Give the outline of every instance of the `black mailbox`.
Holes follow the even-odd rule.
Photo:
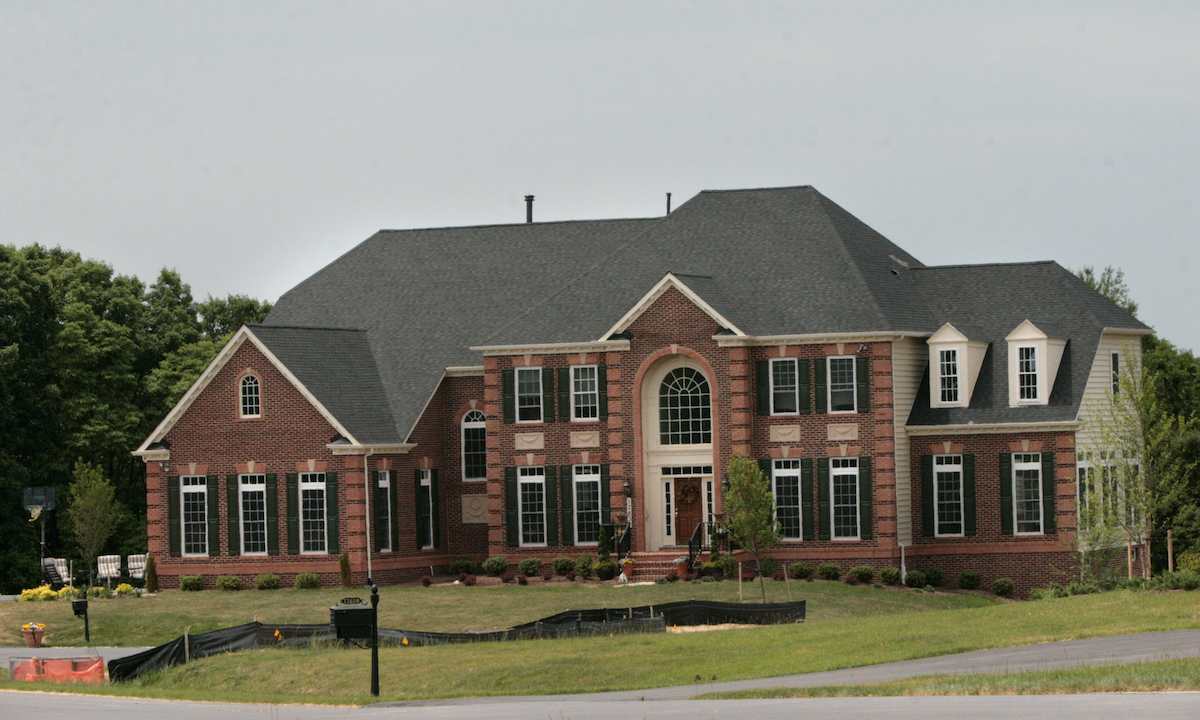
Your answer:
[[[345,598],[341,604],[330,607],[331,623],[334,627],[337,639],[372,639],[372,607],[362,604],[349,604],[346,600],[358,600],[358,598]]]
[[[83,617],[87,615],[88,607],[88,600],[85,598],[81,599],[76,599],[72,601],[72,608],[75,616],[79,617]]]

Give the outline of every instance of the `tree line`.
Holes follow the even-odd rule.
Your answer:
[[[54,487],[59,509],[47,514],[47,556],[79,558],[81,548],[63,524],[72,476],[80,472],[102,475],[113,487],[120,522],[100,552],[124,555],[146,551],[145,468],[131,453],[156,426],[227,340],[242,324],[262,321],[272,304],[240,295],[196,301],[178,273],[164,268],[149,287],[135,276],[114,274],[110,265],[61,248],[0,246],[0,569],[0,593],[31,587],[39,580],[39,529],[24,510],[23,489],[30,486]]]

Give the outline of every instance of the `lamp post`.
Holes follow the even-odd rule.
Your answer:
[[[379,697],[379,675],[378,652],[379,643],[378,626],[378,616],[377,611],[379,600],[378,589],[377,585],[372,585],[371,594],[371,622],[372,626],[371,631],[371,695],[375,697]]]

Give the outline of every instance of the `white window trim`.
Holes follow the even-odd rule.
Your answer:
[[[544,397],[545,389],[543,385],[542,367],[519,367],[514,369],[514,392],[515,418],[516,424],[540,424],[546,422],[546,409],[544,405]],[[520,390],[522,373],[534,373],[537,378],[538,387],[537,400],[537,406],[539,410],[539,418],[535,420],[521,420],[521,394]]]
[[[771,358],[768,368],[771,411],[771,416],[794,416],[799,415],[800,402],[799,397],[799,389],[801,385],[799,374],[799,366],[797,358]],[[790,362],[793,366],[793,372],[796,379],[793,395],[795,402],[796,411],[787,412],[777,412],[775,408],[775,375],[774,373],[775,363]]]
[[[1068,340],[1052,338],[1030,321],[1025,320],[1005,338],[1007,345],[1009,393],[1009,407],[1040,405],[1047,405],[1054,387],[1062,357]],[[1036,364],[1036,398],[1020,398],[1020,384],[1019,357],[1021,348],[1034,348]]]
[[[862,520],[861,515],[861,494],[862,490],[860,481],[858,464],[856,458],[854,468],[834,468],[834,461],[847,459],[845,458],[830,458],[829,494],[830,527],[830,539],[834,542],[848,542],[861,541]],[[836,536],[835,489],[835,483],[838,476],[850,476],[854,477],[856,491],[854,508],[857,532],[855,536]]]
[[[542,506],[541,513],[543,521],[543,532],[547,531],[546,518],[547,513],[546,504],[546,492],[545,488],[546,478],[544,466],[523,466],[518,468],[518,487],[517,500],[519,544],[520,547],[549,547],[548,540],[540,543],[528,543],[524,542],[525,535],[524,528],[525,524],[524,517],[525,513],[521,505],[521,484],[542,484]],[[540,474],[533,474],[533,471],[541,471]],[[523,476],[524,471],[531,473]]]
[[[1042,365],[1040,349],[1037,344],[1021,344],[1016,347],[1017,366],[1016,371],[1016,383],[1017,403],[1023,405],[1031,405],[1044,404],[1042,396]],[[1028,375],[1033,374],[1033,391],[1036,397],[1030,398],[1021,398],[1022,380],[1022,375]],[[1034,369],[1032,373],[1023,372],[1021,366],[1022,361],[1021,352],[1027,349],[1032,351],[1032,358]]]
[[[939,405],[949,407],[962,406],[963,392],[962,354],[958,347],[945,347],[937,349],[938,370],[936,391],[939,399]],[[942,381],[949,378],[954,378],[956,399],[950,400],[942,399]],[[954,353],[954,366],[955,370],[953,375],[941,372],[944,362],[942,357],[943,353]]]
[[[391,480],[391,471],[385,470],[376,470],[376,479],[379,487],[386,490],[385,494],[385,515],[387,527],[387,532],[385,536],[387,539],[387,543],[386,547],[381,547],[379,552],[393,552],[392,541],[393,529],[392,524],[394,521],[392,510],[393,501]]]
[[[600,483],[601,477],[599,465],[594,464],[576,465],[572,467],[572,513],[574,545],[582,547],[598,547],[598,541],[579,542],[579,503],[578,486],[579,482],[595,483],[597,492],[597,503],[601,500],[599,493],[601,492]],[[580,473],[583,468],[596,468],[596,472]],[[598,515],[602,516],[602,509],[598,509]],[[603,517],[597,518],[603,523]]]
[[[428,520],[428,527],[426,528],[430,542],[421,546],[422,551],[434,548],[436,539],[434,535],[433,509],[432,488],[432,469],[423,469],[419,470],[420,474],[419,484],[423,488],[430,488],[426,495],[426,500],[427,506],[425,510]]]
[[[576,423],[594,423],[599,422],[600,401],[599,398],[599,378],[598,365],[576,365],[570,367],[570,375],[569,380],[570,384],[569,395],[571,422]],[[576,416],[576,398],[578,394],[575,388],[576,377],[575,376],[576,371],[581,369],[590,369],[594,370],[593,380],[596,385],[596,389],[594,393],[596,397],[596,407],[597,413],[596,417],[591,417],[581,418]]]
[[[240,546],[240,555],[251,557],[268,555],[269,541],[263,551],[246,552],[244,501],[244,492],[261,492],[264,508],[264,521],[266,532],[270,533],[271,529],[266,520],[266,484],[265,473],[238,474],[238,490],[237,494],[238,504],[237,508]],[[247,483],[245,478],[258,477],[264,478],[262,483]]]
[[[238,382],[238,417],[242,419],[257,419],[262,417],[262,403],[263,399],[262,386],[262,380],[254,373],[246,373]],[[244,413],[246,389],[246,381],[253,378],[257,392],[257,397],[258,413],[248,414]]]
[[[300,543],[300,554],[316,556],[329,555],[329,506],[328,489],[324,472],[300,473],[297,485],[297,492],[300,508]],[[306,485],[310,490],[318,487],[322,490],[323,504],[324,536],[324,549],[319,551],[315,550],[305,550],[304,533],[303,502],[303,494]],[[319,477],[321,480],[305,480],[305,477]]]
[[[486,418],[482,421],[471,421],[469,422],[465,419],[473,413],[482,411],[473,410],[464,415],[463,420],[460,424],[460,458],[461,478],[463,482],[470,482],[474,483],[487,481],[486,472],[486,459],[485,462],[485,474],[481,477],[467,478],[465,474],[467,466],[465,446],[466,444],[466,430],[471,429],[485,429],[485,445],[486,443]]]
[[[933,461],[934,523],[935,537],[945,537],[950,538],[965,537],[965,509],[964,486],[964,474],[962,458],[962,454],[954,454],[946,455],[934,455]],[[957,471],[959,486],[959,503],[961,519],[960,521],[963,531],[958,533],[940,533],[940,502],[937,495],[938,491],[938,481],[937,477],[940,467],[942,471]],[[958,462],[954,464],[938,465],[938,458],[953,458],[958,457]]]
[[[838,356],[831,356],[826,358],[826,401],[827,414],[834,415],[842,415],[857,414],[858,399],[857,394],[858,379],[857,374],[857,356],[851,355],[842,355]],[[833,360],[850,360],[853,378],[851,383],[852,389],[852,408],[848,410],[834,410],[832,398],[833,389],[832,364]]]
[[[1015,536],[1040,536],[1045,535],[1045,526],[1044,487],[1045,479],[1042,472],[1041,453],[1013,453],[1012,474],[1010,479],[1012,498],[1012,528]],[[1018,498],[1016,480],[1018,470],[1028,470],[1033,468],[1038,474],[1038,484],[1037,495],[1039,514],[1039,530],[1034,532],[1027,531],[1023,532],[1018,530]],[[1017,455],[1035,455],[1038,459],[1032,462],[1016,462]]]
[[[798,460],[796,468],[779,468],[780,460],[772,461],[771,490],[773,502],[777,495],[777,478],[782,477],[797,477],[798,490],[799,494],[797,499],[799,503],[799,535],[795,537],[781,537],[782,542],[789,543],[796,543],[803,542],[805,523],[803,508],[803,481],[802,468]],[[777,514],[773,508],[773,519],[778,522]]]
[[[180,522],[180,557],[208,557],[208,549],[212,539],[208,535],[208,524],[207,477],[203,475],[179,475],[180,491],[179,518]],[[202,496],[205,515],[205,519],[202,524],[205,536],[205,551],[198,553],[187,553],[187,537],[186,533],[187,525],[185,514],[185,498],[186,494],[197,494]],[[195,485],[184,484],[186,479],[200,478],[202,483]]]

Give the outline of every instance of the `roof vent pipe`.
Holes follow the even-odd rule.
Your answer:
[[[666,213],[668,216],[671,212],[671,197],[672,193],[668,192],[666,194]]]
[[[533,223],[533,209],[534,195],[526,195],[525,200],[527,208],[527,212],[526,223]]]

